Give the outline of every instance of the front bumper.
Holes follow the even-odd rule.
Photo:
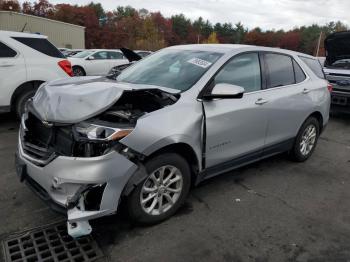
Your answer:
[[[116,212],[122,191],[132,175],[136,172],[138,166],[122,155],[115,151],[113,151],[103,156],[87,158],[71,157],[59,156],[44,166],[39,166],[34,163],[31,158],[23,151],[21,138],[19,138],[18,150],[16,156],[16,170],[22,181],[26,181],[39,195],[43,199],[62,209],[66,209],[69,223],[84,223],[92,219],[111,214]],[[98,210],[86,210],[81,204],[81,198],[82,188],[87,188],[88,185],[105,185],[102,195]],[[79,199],[77,206],[73,207],[69,205],[72,199]]]

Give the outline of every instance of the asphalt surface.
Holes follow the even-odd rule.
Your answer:
[[[161,224],[150,227],[137,227],[128,222],[126,215],[122,212],[114,216],[97,220],[93,223],[94,235],[107,257],[111,261],[306,261],[350,261],[350,116],[336,115],[331,120],[326,130],[322,135],[313,156],[306,163],[293,163],[283,154],[214,178],[193,189],[185,205],[175,216]],[[36,196],[16,178],[14,166],[14,156],[17,140],[17,129],[18,125],[11,115],[0,115],[0,238],[5,238],[8,234],[62,220],[64,217],[53,212]]]

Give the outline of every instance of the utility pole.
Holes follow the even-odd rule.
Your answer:
[[[323,33],[321,30],[320,35],[318,41],[317,49],[316,53],[316,57],[318,57],[320,47],[322,35]]]

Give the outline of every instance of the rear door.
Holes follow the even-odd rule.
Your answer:
[[[114,51],[110,51],[108,52],[109,62],[109,67],[110,67],[108,71],[112,68],[116,66],[118,66],[124,64],[128,64],[129,62],[123,55],[121,52]]]
[[[301,123],[305,120],[311,110],[313,104],[310,95],[311,90],[307,89],[307,76],[292,56],[278,53],[269,53],[267,52],[263,54],[267,84],[264,96],[267,102],[265,107],[268,117],[268,126],[265,145],[267,150],[283,150],[283,147],[289,147],[297,133]]]
[[[86,60],[85,64],[86,74],[89,75],[106,75],[108,72],[110,68],[110,63],[108,57],[108,52],[106,51],[97,51],[97,52],[90,56],[94,59]]]
[[[14,91],[18,86],[26,81],[26,69],[24,61],[23,55],[13,48],[8,44],[1,40],[0,41],[0,107],[8,107],[10,104],[10,100],[12,95]]]
[[[212,80],[209,86],[214,86],[219,83],[226,83],[240,86],[246,89],[242,98],[238,99],[218,99],[203,102],[204,106],[206,121],[206,167],[212,167],[229,161],[235,159],[240,159],[246,162],[251,158],[255,159],[259,157],[263,149],[265,136],[267,125],[267,118],[266,113],[263,108],[262,91],[262,78],[259,54],[254,52],[237,55],[223,66]]]

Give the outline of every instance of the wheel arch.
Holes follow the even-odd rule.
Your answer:
[[[323,125],[324,121],[323,123],[324,120],[322,115],[321,112],[317,111],[315,111],[306,118],[303,123],[308,119],[308,118],[313,117],[317,119],[319,123],[320,133],[323,131]]]
[[[138,184],[141,183],[146,176],[147,175],[146,170],[143,164],[146,161],[158,155],[166,153],[175,153],[181,156],[186,160],[190,167],[191,171],[191,184],[193,185],[196,181],[197,175],[199,171],[199,161],[197,156],[193,148],[189,145],[185,143],[181,142],[167,145],[159,149],[144,157],[143,160],[138,163],[139,169],[129,180],[125,187],[124,187],[122,195],[126,196],[129,195]]]
[[[15,104],[17,99],[25,92],[29,90],[34,90],[38,88],[41,84],[45,82],[46,81],[40,80],[33,80],[21,84],[21,85],[16,88],[11,97],[11,102],[10,104],[12,112],[15,108]]]
[[[199,171],[199,160],[196,154],[194,149],[188,144],[183,142],[178,142],[180,143],[170,144],[159,149],[146,156],[145,160],[149,159],[157,155],[165,153],[175,153],[183,157],[187,161],[190,166],[191,170],[191,173],[194,175],[198,173]]]
[[[75,68],[80,68],[84,73],[86,77],[86,71],[84,67],[80,65],[74,65],[72,66],[72,70]]]

